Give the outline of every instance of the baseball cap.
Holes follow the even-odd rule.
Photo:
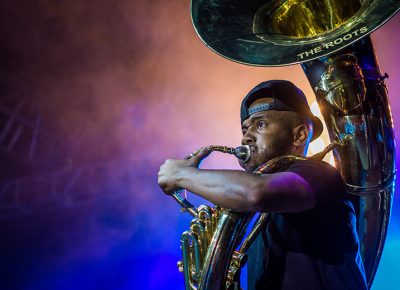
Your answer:
[[[314,140],[320,136],[323,130],[323,126],[320,119],[312,114],[306,98],[303,92],[290,81],[282,80],[272,80],[263,82],[252,89],[242,101],[240,112],[241,118],[241,123],[251,115],[260,111],[272,110],[291,111],[299,113],[299,114],[307,117],[312,121],[313,129],[313,135],[311,140]],[[268,104],[261,104],[249,110],[250,105],[259,98],[272,98],[274,103]]]

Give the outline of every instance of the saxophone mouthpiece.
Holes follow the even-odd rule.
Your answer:
[[[235,150],[234,154],[238,159],[243,161],[245,163],[249,161],[251,153],[249,145],[241,145],[243,146],[236,147]]]

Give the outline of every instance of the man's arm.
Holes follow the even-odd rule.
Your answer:
[[[202,159],[207,156],[210,152],[201,152],[200,155],[188,160],[168,160],[161,166],[158,181],[160,186],[167,194],[179,188],[184,188],[220,206],[240,211],[253,212],[296,212],[308,210],[315,206],[316,200],[313,190],[306,180],[295,173],[289,172],[285,172],[263,175],[259,176],[251,173],[233,170],[205,170],[197,168]]]

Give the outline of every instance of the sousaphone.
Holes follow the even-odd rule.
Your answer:
[[[395,169],[395,146],[392,120],[384,80],[387,76],[381,74],[370,39],[368,35],[392,17],[400,8],[400,0],[354,0],[344,1],[322,0],[283,0],[279,1],[239,0],[191,0],[191,9],[193,24],[199,36],[211,50],[230,60],[244,64],[258,66],[280,66],[301,63],[315,94],[327,127],[331,142],[339,142],[345,145],[333,149],[336,166],[340,172],[355,206],[357,214],[357,229],[361,247],[361,254],[365,267],[368,286],[371,287],[382,252],[387,231],[394,189]],[[209,289],[207,285],[199,288]],[[253,268],[249,272],[258,270]]]

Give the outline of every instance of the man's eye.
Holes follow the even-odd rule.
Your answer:
[[[266,123],[265,121],[259,121],[257,124],[257,128],[260,129],[265,128],[267,124]]]

